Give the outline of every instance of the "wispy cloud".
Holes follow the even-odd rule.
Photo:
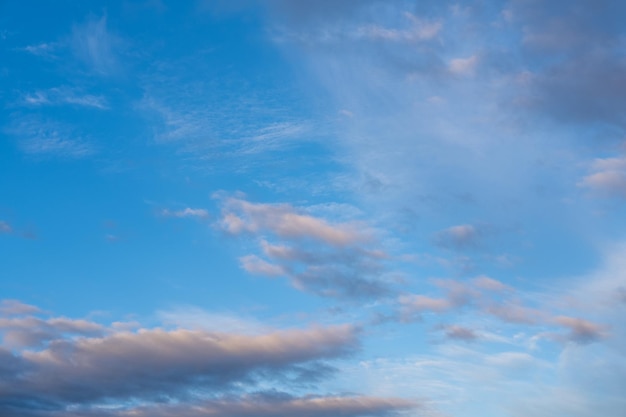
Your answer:
[[[53,88],[46,90],[39,90],[32,93],[23,94],[21,104],[32,107],[65,105],[64,104],[77,106],[94,108],[102,110],[108,109],[108,104],[106,99],[102,96],[86,94],[81,93],[75,89],[65,87]]]
[[[118,56],[122,43],[121,39],[110,31],[107,26],[107,17],[105,16],[98,18],[92,16],[83,23],[73,27],[71,38],[71,45],[77,57],[93,71],[97,74],[102,75],[113,75],[121,72],[121,64]]]
[[[37,44],[29,45],[21,49],[27,52],[36,56],[47,58],[55,58],[56,56],[55,54],[59,47],[59,43],[55,42],[50,42],[46,43],[41,43]]]
[[[84,158],[93,155],[96,151],[94,145],[76,132],[74,128],[65,124],[32,116],[15,119],[5,131],[16,138],[18,146],[24,153],[35,156],[46,157],[56,157],[76,159]]]

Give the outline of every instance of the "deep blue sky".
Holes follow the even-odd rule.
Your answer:
[[[347,0],[125,1],[0,1],[0,347],[0,415],[11,417],[133,417],[391,416],[466,417],[620,416],[626,408],[626,330],[622,319],[626,306],[626,118],[625,4],[614,0],[407,1]]]

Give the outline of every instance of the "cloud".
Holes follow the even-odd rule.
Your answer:
[[[440,314],[464,307],[473,305],[482,299],[482,293],[468,283],[447,279],[432,280],[436,286],[445,291],[445,296],[436,298],[419,294],[403,294],[397,299],[402,319],[409,322],[411,317],[426,311]]]
[[[478,288],[489,291],[499,292],[507,290],[511,288],[497,280],[483,275],[476,278],[472,280],[473,284]]]
[[[602,196],[613,197],[621,197],[626,198],[626,157],[614,157],[612,158],[601,158],[595,159],[591,165],[591,173],[582,179],[578,184],[579,187],[586,188],[595,193]]]
[[[11,234],[13,231],[13,229],[9,223],[5,221],[0,221],[0,234]]]
[[[249,202],[239,198],[228,198],[223,202],[222,217],[219,224],[222,229],[233,235],[250,235],[258,237],[263,257],[256,255],[247,255],[240,258],[241,265],[248,272],[272,277],[279,276],[286,276],[295,289],[325,297],[353,299],[386,297],[394,293],[392,282],[384,278],[386,253],[376,247],[373,231],[369,230],[361,224],[353,222],[333,223],[286,204],[258,204]],[[270,235],[276,244],[267,240],[265,235]]]
[[[194,208],[188,208],[190,207],[180,210],[175,210],[163,209],[158,213],[163,217],[186,218],[194,218],[205,219],[209,217],[209,213],[206,209]]]
[[[331,417],[339,415],[349,417],[379,417],[403,415],[408,411],[418,408],[420,404],[416,402],[398,398],[388,398],[364,396],[327,396],[313,395],[298,397],[279,392],[263,392],[238,397],[232,396],[210,400],[181,403],[165,403],[157,405],[117,408],[109,408],[89,409],[77,411],[70,410],[62,412],[36,413],[32,416],[71,417],[171,417],[177,416],[194,417],[262,417],[287,416],[318,417]],[[18,414],[10,414],[6,417],[14,417]]]
[[[94,146],[88,141],[75,132],[71,126],[58,122],[38,118],[34,116],[16,118],[13,122],[5,131],[13,136],[17,139],[19,148],[25,153],[30,155],[44,157],[56,157],[72,159],[81,159],[92,155],[96,152]]]
[[[468,224],[461,225],[453,226],[436,233],[433,238],[433,242],[438,246],[447,249],[460,250],[476,248],[480,244],[483,234],[481,230],[475,226]]]
[[[284,276],[288,277],[293,287],[299,290],[316,294],[324,297],[341,298],[376,298],[389,296],[394,293],[391,283],[380,279],[385,270],[380,260],[384,257],[380,252],[364,250],[357,247],[322,247],[315,245],[302,245],[297,242],[290,244],[277,245],[261,240],[261,247],[263,254],[271,260],[271,263],[255,255],[249,255],[241,258],[242,267],[250,273],[268,276]]]
[[[92,16],[83,23],[73,27],[71,38],[71,45],[76,56],[94,72],[100,75],[112,75],[117,73],[121,70],[121,66],[118,57],[119,50],[122,45],[121,39],[109,31],[107,27],[107,20],[106,16],[96,18]]]
[[[57,318],[43,319],[31,316],[25,317],[12,317],[6,318],[0,317],[0,332],[3,336],[3,344],[14,347],[36,347],[67,335],[98,335],[103,333],[104,328],[96,323],[84,320],[76,320],[64,318]],[[20,315],[36,313],[40,311],[35,307],[9,301],[7,305],[0,312],[6,315],[14,315],[21,311]]]
[[[120,417],[128,415],[140,417],[165,417],[176,416],[197,417],[263,417],[286,416],[319,417],[331,417],[339,415],[349,417],[378,417],[395,415],[399,412],[416,408],[417,404],[407,400],[392,398],[345,396],[340,397],[324,396],[292,397],[288,395],[273,394],[269,395],[258,394],[243,397],[236,400],[229,399],[210,401],[190,405],[174,405],[140,408],[134,409],[128,413],[120,413]]]
[[[286,273],[284,269],[277,265],[272,264],[262,259],[255,255],[246,255],[248,256],[241,257],[240,260],[242,268],[248,272],[255,275],[263,275],[272,277],[275,276],[284,276]]]
[[[606,327],[583,319],[565,316],[559,316],[552,319],[555,323],[568,329],[569,331],[565,338],[566,340],[578,343],[590,343],[605,338],[607,335],[607,331]]]
[[[545,322],[547,319],[547,314],[540,310],[520,305],[516,302],[506,301],[504,302],[490,305],[485,308],[485,312],[494,316],[508,323],[533,325]]]
[[[33,55],[42,57],[47,58],[52,58],[56,57],[55,53],[59,46],[59,43],[50,42],[48,43],[41,43],[37,44],[29,45],[23,48],[23,50]]]
[[[449,64],[449,70],[452,74],[464,76],[472,75],[473,74],[478,63],[478,58],[475,54],[466,58],[456,58],[451,60]]]
[[[99,96],[87,94],[82,94],[74,89],[66,87],[54,88],[46,90],[40,90],[23,95],[21,103],[24,105],[34,107],[46,106],[71,105],[83,107],[92,108],[103,110],[108,109],[108,104],[106,100],[103,96]]]
[[[259,383],[279,382],[291,385],[328,375],[328,366],[319,362],[351,354],[358,346],[358,329],[347,325],[282,330],[259,326],[255,332],[239,332],[231,330],[209,330],[194,323],[193,328],[141,328],[131,331],[129,327],[114,323],[109,327],[86,321],[56,317],[42,318],[27,316],[15,318],[0,318],[0,333],[2,337],[0,348],[0,414],[11,416],[23,415],[66,416],[79,408],[86,415],[100,415],[102,402],[117,406],[109,408],[110,416],[126,416],[125,407],[138,400],[154,415],[167,415],[171,412],[197,410],[202,404],[208,410],[218,411],[223,403],[216,399],[218,394],[243,393],[241,400],[231,396],[227,403],[243,412],[246,401],[245,390]],[[348,413],[362,400],[365,407],[351,413],[358,416],[371,408],[374,415],[397,408],[404,408],[408,403],[372,403],[368,407],[366,399],[335,401],[330,397],[328,402],[334,404],[333,410],[345,409]],[[306,398],[289,400],[284,407],[311,407],[311,416],[317,415],[314,405],[319,403],[321,415],[327,415],[321,400]],[[36,311],[18,302],[4,301],[8,313]],[[17,340],[38,343],[16,344],[16,330],[40,340]],[[181,324],[180,317],[169,315],[168,322]],[[172,400],[169,405],[163,403],[163,397]]]
[[[41,311],[38,307],[20,302],[19,300],[5,299],[0,301],[0,315],[10,316],[15,315],[20,315],[33,314],[41,312]]]
[[[441,328],[448,339],[470,342],[478,340],[480,336],[476,331],[466,327],[455,325],[444,325],[439,327]]]
[[[433,298],[423,295],[415,294],[413,295],[404,295],[399,298],[399,302],[406,311],[413,312],[418,312],[429,311],[441,313],[446,312],[458,306],[451,300],[444,298]]]
[[[268,231],[282,238],[295,239],[309,239],[336,246],[343,246],[368,241],[371,237],[360,229],[357,224],[330,224],[324,220],[299,212],[292,206],[285,204],[257,204],[236,198],[229,198],[224,201],[223,215],[221,224],[224,230],[233,234],[239,234],[244,232],[257,233]]]
[[[608,123],[624,128],[626,120],[619,110],[626,104],[626,100],[620,93],[626,86],[623,74],[626,69],[626,64],[621,58],[624,30],[619,23],[619,16],[626,14],[626,7],[620,2],[604,2],[601,8],[592,2],[584,0],[567,1],[557,0],[548,7],[539,6],[537,1],[517,0],[510,3],[508,9],[523,32],[523,46],[527,61],[536,63],[538,70],[533,73],[528,86],[528,103],[535,110],[551,116],[558,120],[576,124],[587,123]]]

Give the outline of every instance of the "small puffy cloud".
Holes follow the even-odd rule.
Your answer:
[[[194,208],[186,208],[181,210],[174,210],[164,209],[159,212],[160,215],[164,217],[185,218],[197,218],[204,219],[209,217],[209,213],[206,209]]]
[[[515,302],[504,301],[504,302],[490,305],[485,308],[485,312],[494,316],[507,323],[533,325],[545,322],[547,318],[546,313],[533,308],[523,306]]]
[[[448,339],[457,340],[468,342],[474,341],[480,338],[480,335],[476,331],[469,328],[457,325],[444,325],[439,327]]]
[[[606,327],[583,319],[566,316],[558,316],[553,319],[553,322],[558,325],[563,326],[570,331],[565,336],[566,340],[581,344],[593,342],[605,338],[607,335],[607,331]]]
[[[463,224],[450,227],[436,233],[433,238],[433,242],[438,246],[446,249],[459,250],[474,248],[479,245],[482,235],[481,230],[476,226],[468,224]]]
[[[449,311],[457,306],[450,300],[445,298],[432,298],[427,296],[414,294],[412,295],[404,295],[399,298],[399,302],[405,311],[416,312],[431,311],[440,313]]]
[[[483,275],[475,278],[472,282],[478,288],[484,290],[498,292],[509,290],[508,286],[499,281]]]
[[[463,307],[472,305],[481,299],[481,292],[464,282],[447,279],[440,279],[432,281],[436,286],[445,291],[445,296],[436,298],[431,297],[419,294],[407,294],[401,295],[398,299],[402,313],[405,318],[413,314],[418,314],[427,311],[437,313],[445,313]]]
[[[348,245],[369,240],[369,236],[362,231],[356,224],[331,224],[324,220],[298,211],[292,206],[285,204],[257,204],[235,198],[230,198],[225,201],[221,225],[228,233],[239,234],[243,232],[258,233],[269,231],[282,238],[297,239],[308,239],[317,240],[327,244],[339,246]]]
[[[240,258],[241,267],[248,272],[255,275],[263,275],[272,277],[275,276],[281,276],[285,274],[285,271],[280,266],[272,264],[262,259],[255,255],[248,255]]]
[[[447,67],[452,74],[465,76],[472,75],[475,71],[476,67],[478,63],[478,57],[474,55],[464,58],[460,58],[452,59]]]
[[[591,165],[591,173],[582,179],[578,184],[578,186],[585,188],[597,194],[612,197],[622,197],[626,198],[626,157],[620,158],[612,158],[596,159]]]

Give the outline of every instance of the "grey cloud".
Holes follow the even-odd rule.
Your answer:
[[[350,354],[358,345],[358,330],[352,326],[313,327],[307,329],[275,330],[264,328],[253,334],[179,329],[140,329],[134,332],[119,330],[115,323],[99,336],[84,335],[77,337],[71,334],[93,327],[89,322],[53,317],[44,320],[29,316],[1,320],[2,328],[55,326],[60,330],[45,347],[9,350],[0,344],[0,415],[8,417],[171,417],[178,416],[201,417],[232,417],[294,415],[309,417],[329,417],[339,415],[354,417],[379,417],[397,415],[416,408],[419,404],[404,399],[361,396],[308,395],[299,397],[276,391],[253,393],[246,392],[261,380],[266,387],[272,380],[286,385],[311,386],[329,377],[335,369],[320,361]],[[7,315],[41,312],[36,308],[11,299],[1,303]]]
[[[225,417],[264,417],[285,416],[320,417],[333,417],[339,415],[349,417],[373,417],[393,415],[416,407],[415,403],[406,400],[398,399],[370,397],[322,397],[282,398],[274,399],[261,396],[249,396],[237,401],[215,401],[196,405],[195,408],[175,406],[134,411],[130,415],[141,417],[164,417],[184,415],[190,417],[202,417],[206,416]]]
[[[603,339],[608,335],[606,327],[583,319],[565,316],[559,316],[552,319],[555,323],[566,328],[570,331],[564,336],[565,340],[583,344],[592,342]],[[559,339],[563,338],[561,334],[554,336]]]
[[[528,55],[525,59],[542,63],[543,69],[534,73],[530,79],[530,93],[527,103],[537,110],[551,115],[560,120],[578,123],[595,122],[616,124],[625,128],[626,119],[620,109],[626,105],[626,100],[621,92],[626,88],[626,82],[623,76],[626,66],[621,58],[625,32],[622,22],[626,7],[623,2],[579,0],[560,0],[547,3],[534,0],[515,0],[510,3],[507,9],[513,22],[523,29],[523,44]]]
[[[140,329],[134,332],[121,330],[116,326],[105,328],[87,321],[53,317],[45,320],[29,316],[0,319],[0,331],[3,335],[0,351],[0,415],[67,416],[74,409],[85,409],[84,415],[97,415],[97,404],[138,399],[148,403],[165,398],[182,400],[197,397],[200,389],[209,389],[213,394],[238,391],[245,387],[252,387],[258,381],[278,381],[292,385],[310,384],[328,377],[333,369],[320,361],[347,355],[358,347],[358,330],[352,326],[312,327],[307,329],[280,330],[264,329],[263,333],[249,334],[179,329]],[[26,337],[46,339],[47,344],[25,348],[15,345],[9,336],[17,331],[27,332]],[[1,346],[14,346],[12,351]]]
[[[177,404],[171,403],[165,403],[157,405],[132,407],[117,409],[87,409],[79,411],[72,411],[45,413],[36,413],[32,416],[71,417],[177,417],[181,416],[190,417],[264,417],[287,416],[318,417],[333,417],[339,415],[349,417],[379,417],[399,415],[419,407],[419,403],[399,398],[389,398],[362,396],[311,396],[295,397],[279,391],[270,393],[250,394],[240,397],[228,397],[205,401],[198,401]],[[17,416],[17,414],[9,414],[9,417]]]
[[[455,325],[441,325],[440,328],[448,339],[459,340],[463,341],[470,342],[474,341],[480,338],[480,335],[475,331],[469,328],[461,326]]]
[[[391,295],[394,291],[390,282],[381,279],[385,272],[378,252],[372,252],[356,248],[337,248],[325,249],[318,246],[313,248],[298,244],[286,245],[274,245],[262,240],[262,248],[264,253],[271,261],[271,263],[255,255],[249,255],[241,258],[242,267],[250,273],[268,276],[286,276],[296,289],[326,297],[341,298],[377,298]]]

